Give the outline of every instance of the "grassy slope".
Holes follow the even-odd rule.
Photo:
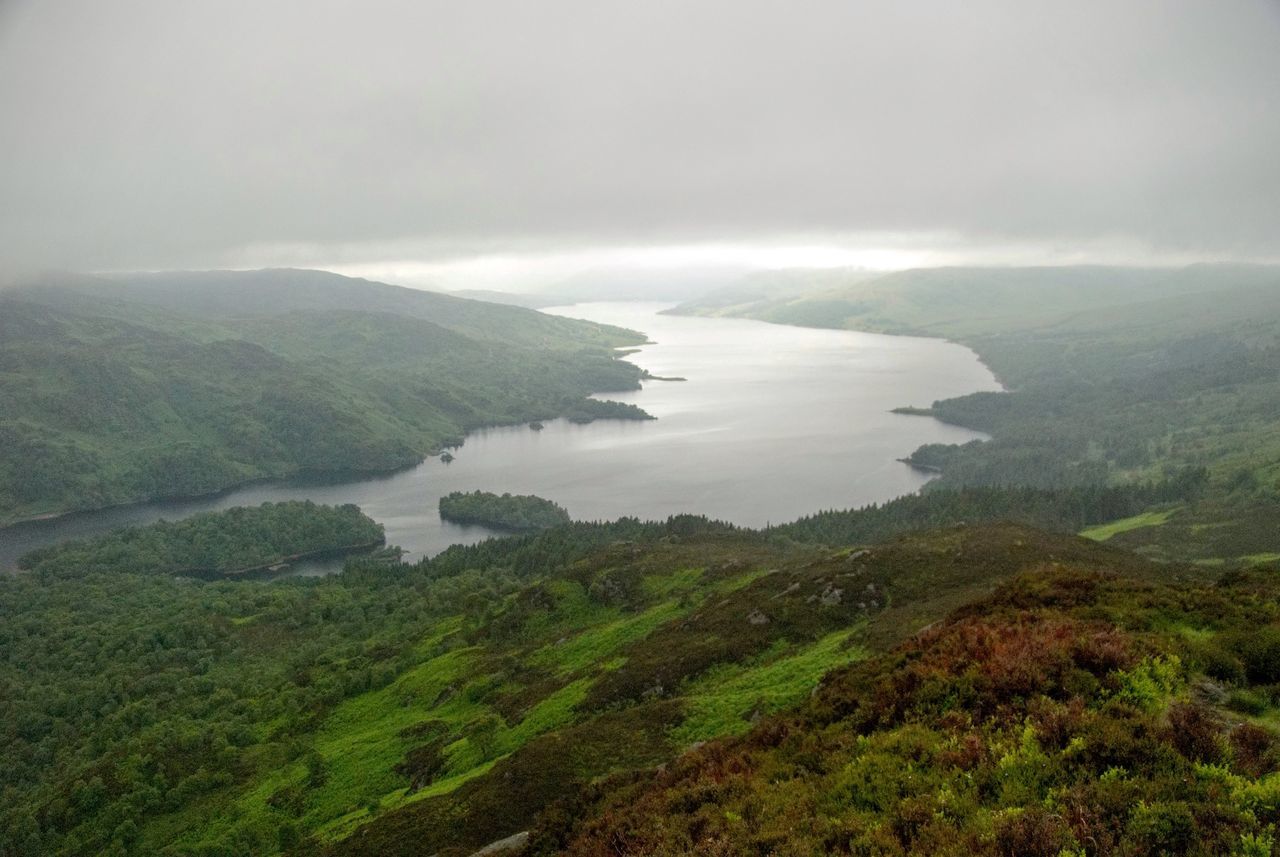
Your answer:
[[[638,341],[638,335],[610,327],[313,272],[217,272],[211,274],[49,284],[0,294],[0,393],[7,405],[0,419],[0,523],[27,516],[217,490],[252,479],[306,472],[365,472],[409,465],[478,426],[568,415],[584,419],[588,393],[636,388],[639,370],[614,358],[608,347]]]
[[[444,743],[446,764],[437,776],[450,790],[429,787],[417,795],[394,793],[322,832],[351,834],[333,847],[335,853],[413,854],[423,848],[458,855],[529,826],[544,805],[569,793],[570,784],[618,769],[648,766],[697,741],[745,732],[756,720],[804,701],[825,672],[881,650],[1015,571],[1050,562],[1125,569],[1141,575],[1159,574],[1139,561],[1072,538],[1049,537],[1020,527],[994,527],[908,536],[866,552],[810,550],[790,560],[761,554],[747,542],[722,542],[710,556],[705,542],[643,552],[637,564],[604,563],[591,584],[599,590],[601,570],[612,581],[638,578],[644,596],[627,617],[583,604],[580,590],[544,586],[526,618],[513,625],[500,619],[501,630],[485,646],[516,644],[517,662],[537,668],[505,691],[523,707],[498,730],[486,755],[458,743]],[[695,548],[703,559],[723,558],[714,566],[670,572],[691,562],[682,555]],[[570,765],[556,760],[569,738],[582,743]],[[512,741],[515,732],[532,739],[544,725],[556,729],[536,740]],[[613,755],[619,747],[648,748],[621,760]],[[575,631],[558,618],[566,612],[577,616]],[[653,717],[666,725],[654,733]]]
[[[763,721],[741,740],[712,742],[657,773],[615,778],[570,797],[570,808],[543,818],[531,836],[528,854],[689,853],[837,853],[903,855],[1268,855],[1276,852],[1275,827],[1280,820],[1280,745],[1274,731],[1280,592],[1275,574],[1235,575],[1215,584],[1168,585],[1106,575],[1073,559],[1012,580],[893,650],[827,675],[816,693],[788,714]]]
[[[700,740],[746,732],[755,721],[802,702],[826,671],[898,645],[907,635],[1021,570],[1059,564],[1116,570],[1145,578],[1210,571],[1162,568],[1085,540],[1004,524],[907,535],[870,549],[812,547],[692,520],[663,525],[574,525],[540,535],[455,551],[412,569],[356,569],[339,578],[285,584],[180,584],[165,576],[91,573],[76,579],[31,577],[0,583],[0,624],[6,636],[0,667],[0,710],[12,750],[1,773],[16,790],[3,818],[11,836],[39,843],[40,853],[102,853],[114,842],[126,853],[267,853],[296,846],[303,853],[463,853],[529,826],[553,800],[571,793],[575,784],[614,771],[648,768]],[[43,748],[58,748],[54,765],[42,761]],[[59,836],[40,840],[41,820]]]

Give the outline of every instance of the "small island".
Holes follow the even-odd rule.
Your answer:
[[[529,532],[553,527],[571,521],[568,511],[552,501],[533,495],[494,494],[490,492],[476,491],[470,493],[454,492],[441,498],[439,502],[439,512],[442,519],[458,524],[477,525],[514,532]]]
[[[260,572],[305,558],[340,555],[375,548],[385,543],[384,527],[362,513],[356,505],[328,506],[306,501],[286,501],[198,514],[179,521],[161,521],[144,526],[118,528],[98,537],[70,541],[31,551],[17,561],[20,569],[66,577],[96,572],[139,572],[201,577],[234,577]]]

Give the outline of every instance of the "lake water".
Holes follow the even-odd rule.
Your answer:
[[[636,404],[659,419],[652,421],[599,421],[585,426],[550,420],[540,432],[523,426],[482,430],[469,436],[450,465],[434,459],[392,475],[327,485],[284,483],[257,485],[198,500],[155,503],[82,514],[0,530],[0,568],[11,568],[19,555],[35,547],[120,526],[269,501],[306,498],[321,503],[355,503],[386,528],[387,542],[407,549],[409,559],[435,554],[454,543],[473,543],[494,534],[484,528],[458,526],[439,519],[438,498],[454,490],[533,493],[563,504],[576,519],[605,520],[627,515],[652,520],[687,511],[752,527],[785,522],[818,510],[863,506],[917,491],[928,477],[897,460],[926,442],[961,443],[982,435],[924,417],[893,414],[891,409],[1000,387],[988,369],[965,347],[939,340],[781,326],[746,320],[660,316],[662,304],[600,303],[551,308],[546,312],[620,325],[645,332],[654,342],[627,358],[655,375],[685,377],[685,381],[647,381],[642,390],[606,397]],[[321,574],[340,569],[340,559],[299,565],[294,573]]]

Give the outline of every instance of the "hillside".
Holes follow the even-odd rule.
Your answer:
[[[1210,486],[1197,503],[1177,506],[1124,534],[1124,544],[1165,559],[1263,559],[1280,552],[1280,532],[1262,523],[1280,507],[1280,441],[1273,427],[1280,414],[1280,267],[1200,264],[1182,269],[1048,268],[1018,269],[935,269],[900,272],[832,288],[829,273],[818,277],[810,294],[707,310],[691,304],[677,311],[741,314],[778,322],[940,336],[971,346],[1012,392],[973,394],[914,411],[991,434],[991,442],[920,448],[908,460],[941,476],[929,488],[1020,485],[1042,488],[1119,484],[1156,478],[1174,469],[1207,468]]]
[[[672,314],[729,315],[807,326],[832,327],[961,339],[1004,332],[1074,326],[1081,321],[1103,324],[1111,309],[1173,298],[1269,288],[1280,282],[1280,268],[1272,266],[1198,264],[1179,269],[1090,266],[982,268],[956,267],[913,269],[875,275],[862,270],[776,271],[747,278],[739,285],[672,308]],[[1243,308],[1219,302],[1218,312],[1240,319],[1250,318]]]
[[[200,576],[234,576],[264,570],[307,556],[343,554],[384,544],[384,529],[353,505],[335,506],[318,505],[308,501],[288,501],[202,513],[174,522],[162,520],[145,526],[119,528],[95,538],[67,541],[27,553],[19,559],[18,568],[50,576],[73,577],[96,571]]]
[[[640,372],[615,357],[611,347],[641,341],[634,332],[524,310],[343,278],[321,272],[271,271],[137,276],[118,280],[73,279],[0,292],[0,395],[7,404],[0,416],[0,521],[165,497],[208,493],[256,479],[307,473],[363,473],[407,467],[483,425],[516,423],[559,416],[645,418],[638,409],[595,402],[588,394],[637,388]]]
[[[943,476],[920,495],[753,531],[687,516],[656,523],[563,524],[538,533],[455,548],[411,566],[380,557],[350,560],[343,574],[319,580],[201,581],[179,576],[182,557],[155,565],[145,539],[118,533],[0,582],[0,786],[0,854],[214,854],[465,855],[509,837],[526,854],[796,853],[1042,855],[1271,854],[1280,813],[1280,622],[1273,405],[1277,376],[1269,290],[1254,283],[1217,294],[1188,292],[1129,303],[1031,330],[997,319],[967,340],[995,365],[1007,360],[1015,391],[936,403],[930,413],[990,430],[993,441],[915,453]],[[93,344],[76,400],[55,413],[128,426],[149,400],[92,394],[121,387],[116,361],[130,361],[125,378],[153,378],[219,370],[218,390],[305,366],[325,396],[360,396],[360,412],[386,421],[414,411],[377,384],[381,378],[470,378],[457,402],[530,402],[548,381],[503,360],[536,360],[597,384],[629,369],[603,351],[506,346],[415,318],[334,307],[237,320],[140,303],[133,319],[13,301],[27,323]],[[530,373],[525,383],[462,399],[499,371]],[[321,351],[311,343],[333,325],[349,334]],[[320,439],[345,430],[341,419],[326,415]],[[192,550],[237,545],[193,537]],[[39,350],[9,351],[13,368]],[[354,440],[384,424],[352,425]],[[560,400],[566,414],[590,400]]]
[[[611,772],[647,770],[701,741],[751,732],[773,715],[808,716],[805,701],[824,673],[869,658],[880,670],[884,653],[909,642],[913,633],[1022,572],[1040,576],[1124,574],[1126,592],[1138,592],[1149,628],[1205,628],[1199,611],[1220,610],[1202,569],[1159,566],[1083,539],[1003,523],[918,532],[863,547],[825,547],[681,517],[663,524],[566,525],[539,535],[456,548],[413,567],[357,562],[336,578],[274,582],[201,583],[108,567],[69,576],[38,573],[0,580],[0,719],[7,747],[0,779],[8,790],[0,852],[198,854],[328,851],[337,854],[461,854],[528,828],[563,832],[591,814],[554,801],[594,801],[576,787]],[[1211,637],[1198,630],[1147,638],[1178,653],[1187,676],[1198,669]],[[1252,678],[1214,667],[1260,713],[1273,705]],[[1058,605],[1058,583],[1046,583],[1032,594]],[[1089,620],[1139,623],[1120,612]],[[1261,586],[1252,577],[1232,586]]]
[[[388,314],[428,321],[479,340],[555,348],[579,348],[586,344],[611,345],[634,342],[635,333],[617,328],[531,312],[523,308],[392,285],[320,271],[300,269],[267,269],[255,271],[185,271],[84,276],[54,276],[35,286],[14,290],[20,298],[72,309],[89,299],[100,305],[113,302],[130,311],[138,305],[180,316],[211,321],[278,316],[299,311],[350,311]]]
[[[918,855],[1271,855],[1280,816],[1280,748],[1269,716],[1280,641],[1275,574],[1226,578],[1215,585],[1172,586],[1116,577],[1074,558],[1018,576],[888,652],[833,671],[795,710],[759,723],[746,737],[697,747],[660,772],[620,775],[571,795],[534,827],[524,854],[824,853]]]

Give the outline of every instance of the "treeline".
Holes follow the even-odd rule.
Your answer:
[[[650,420],[655,418],[634,404],[590,398],[586,398],[574,403],[565,410],[565,415],[570,422],[582,424],[591,422],[598,419]]]
[[[533,495],[494,494],[490,492],[476,491],[467,493],[453,492],[441,498],[438,505],[441,518],[459,524],[478,525],[499,529],[519,532],[545,529],[568,522],[570,518],[568,511],[552,501]]]
[[[573,522],[537,533],[488,539],[473,545],[454,545],[434,557],[411,564],[388,565],[384,562],[358,557],[348,560],[342,576],[374,581],[388,577],[401,578],[408,572],[430,579],[446,578],[481,569],[498,569],[524,580],[564,567],[605,546],[622,543],[633,543],[638,547],[662,540],[675,540],[695,536],[715,536],[753,541],[763,537],[760,533],[703,517],[685,514],[670,517],[664,521],[647,521],[626,517],[609,522]]]
[[[610,522],[574,522],[536,533],[491,539],[472,545],[455,545],[435,556],[405,567],[356,557],[348,561],[344,575],[371,579],[401,575],[406,568],[430,578],[448,577],[481,568],[499,568],[525,580],[571,564],[603,546],[633,542],[639,548],[658,541],[713,536],[750,542],[766,539],[819,545],[842,546],[872,543],[912,530],[1005,520],[1071,534],[1089,526],[1135,515],[1154,505],[1194,501],[1207,488],[1207,470],[1189,467],[1158,481],[1116,486],[1090,485],[1067,489],[1044,489],[1021,486],[1002,486],[931,490],[856,509],[824,511],[758,532],[696,515],[678,515],[659,522],[624,517]]]
[[[328,506],[306,501],[287,501],[199,514],[174,522],[164,520],[145,526],[119,528],[96,538],[64,542],[27,553],[18,560],[19,569],[56,576],[74,576],[97,572],[126,572],[180,574],[224,574],[264,568],[293,557],[379,545],[385,540],[383,527],[362,513],[356,505]]]
[[[769,534],[801,541],[835,545],[871,543],[906,531],[957,524],[1007,520],[1055,531],[1076,532],[1088,526],[1136,515],[1152,505],[1186,501],[1198,496],[1207,483],[1207,470],[1192,467],[1159,482],[1112,486],[1096,484],[1054,489],[1023,486],[974,487],[932,490],[853,510],[821,512],[769,530]]]

